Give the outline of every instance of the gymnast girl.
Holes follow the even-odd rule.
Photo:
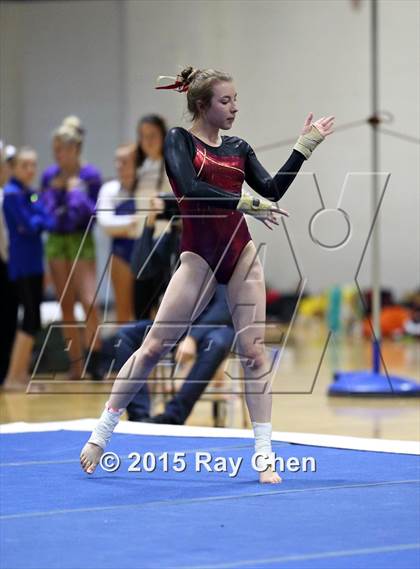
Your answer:
[[[183,226],[180,263],[169,284],[157,313],[155,321],[143,343],[122,367],[113,385],[110,397],[96,427],[80,455],[81,467],[89,474],[93,473],[121,415],[155,365],[188,328],[208,303],[218,282],[226,285],[226,295],[236,333],[235,343],[244,371],[245,396],[255,436],[255,450],[258,455],[271,456],[271,387],[269,382],[270,368],[264,344],[265,301],[266,297],[263,271],[243,214],[254,216],[270,229],[278,224],[279,215],[289,215],[275,203],[284,195],[303,163],[322,140],[332,132],[334,116],[324,117],[312,123],[313,113],[308,115],[301,133],[287,161],[273,178],[261,165],[250,145],[241,138],[219,134],[220,130],[230,130],[238,111],[235,88],[232,77],[226,73],[210,69],[198,70],[188,67],[183,70],[172,84],[162,87],[186,93],[188,107],[193,119],[190,131],[180,127],[172,128],[165,139],[164,154],[166,170],[182,214]],[[261,483],[279,483],[281,479],[269,459],[265,461],[266,468],[258,474]],[[244,181],[263,198],[258,198],[241,190]]]

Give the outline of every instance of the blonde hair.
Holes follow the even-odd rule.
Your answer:
[[[59,127],[53,131],[53,139],[57,139],[66,144],[72,143],[75,144],[81,148],[84,138],[85,131],[80,120],[77,116],[71,115],[64,119]]]
[[[120,155],[124,155],[124,156],[132,154],[135,160],[136,146],[134,143],[125,143],[127,144],[122,144],[117,147],[115,151],[115,156]]]
[[[28,146],[23,146],[19,148],[18,148],[14,157],[15,161],[15,163],[20,159],[24,157],[29,155],[33,157],[36,162],[38,158],[37,152],[32,147]]]
[[[212,69],[196,69],[189,65],[181,71],[178,76],[184,85],[188,86],[187,95],[187,107],[192,116],[192,121],[199,117],[200,112],[198,102],[203,103],[204,108],[210,107],[213,94],[213,87],[215,83],[225,81],[229,82],[233,81],[233,77],[224,72]]]

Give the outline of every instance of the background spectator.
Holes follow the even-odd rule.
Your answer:
[[[97,206],[97,215],[98,223],[112,239],[111,244],[111,276],[114,292],[116,312],[116,321],[120,323],[132,321],[134,313],[134,278],[130,266],[130,261],[134,244],[138,231],[138,219],[135,214],[135,205],[134,193],[137,183],[135,159],[135,149],[133,145],[126,145],[118,147],[115,156],[115,163],[117,178],[107,182],[102,186],[99,194]]]
[[[95,249],[91,223],[101,182],[101,175],[95,166],[82,163],[81,153],[85,133],[78,117],[67,117],[59,128],[53,132],[52,146],[55,163],[43,172],[41,185],[45,204],[49,213],[54,216],[57,229],[49,234],[46,246],[46,252],[52,279],[62,310],[63,322],[72,323],[76,320],[74,311],[76,299],[80,300],[86,315],[86,329],[85,346],[93,348],[89,361],[88,370],[95,378],[99,378],[99,359],[100,340],[96,333],[99,321],[95,300],[97,286],[96,281]],[[69,350],[71,359],[70,379],[80,379],[83,368],[82,346],[79,331],[76,327],[67,327],[64,333],[70,342]],[[91,347],[93,337],[95,341]]]
[[[8,275],[16,290],[19,305],[23,306],[23,317],[20,330],[16,333],[8,371],[4,387],[8,389],[20,389],[27,384],[32,352],[35,336],[41,327],[40,307],[43,293],[43,246],[41,235],[42,230],[51,230],[55,227],[53,218],[47,214],[37,194],[32,191],[30,187],[36,175],[37,157],[35,151],[29,148],[22,148],[17,152],[11,178],[5,186],[3,207],[8,230],[9,242]]]
[[[137,127],[136,159],[138,182],[136,190],[137,208],[142,211],[151,209],[150,198],[157,196],[159,192],[172,192],[165,170],[163,156],[163,144],[167,129],[164,119],[158,115],[151,114],[143,117],[139,120]],[[155,274],[149,278],[144,275],[142,279],[135,279],[135,316],[137,320],[151,317],[150,311],[154,301],[151,297],[155,295],[156,289],[160,287],[163,278],[163,274]],[[160,235],[168,225],[168,221],[155,219],[154,230],[156,236]]]
[[[0,328],[0,384],[4,381],[9,366],[11,351],[16,330],[17,312],[18,307],[15,289],[12,282],[9,278],[7,270],[8,250],[8,240],[6,224],[3,213],[3,189],[10,177],[11,173],[11,165],[14,160],[16,149],[11,146],[6,146],[0,140],[0,312],[2,315],[2,325]]]

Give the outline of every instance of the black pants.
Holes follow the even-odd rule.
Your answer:
[[[41,328],[41,315],[40,310],[43,294],[43,274],[39,275],[34,275],[18,278],[15,282],[19,305],[23,307],[24,314],[20,327],[22,331],[29,335],[34,336]]]
[[[174,423],[183,424],[190,414],[195,404],[199,399],[220,365],[231,349],[234,337],[233,328],[229,327],[216,327],[209,328],[199,342],[197,348],[197,357],[190,371],[181,388],[167,404],[165,408],[165,414],[171,417]],[[119,330],[116,357],[116,365],[119,370],[127,360],[142,343],[146,334],[153,322],[149,319],[124,326]],[[140,420],[150,415],[150,401],[147,380],[126,408],[130,420]]]
[[[164,273],[160,273],[148,279],[144,280],[136,280],[134,290],[134,301],[135,319],[138,320],[149,319],[152,317],[151,313],[153,308],[157,307],[160,296],[162,295],[168,284],[167,277]]]
[[[0,337],[0,383],[2,383],[7,373],[17,324],[18,302],[16,288],[12,282],[8,279],[7,266],[0,258],[0,312],[1,316]]]

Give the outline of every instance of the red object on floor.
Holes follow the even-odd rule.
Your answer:
[[[403,332],[404,324],[410,317],[410,311],[403,307],[399,306],[389,306],[383,308],[381,311],[380,320],[381,332],[382,336],[389,336],[399,332]],[[371,327],[369,323],[369,319],[365,318],[363,321],[363,334],[367,337],[371,337]]]

